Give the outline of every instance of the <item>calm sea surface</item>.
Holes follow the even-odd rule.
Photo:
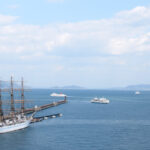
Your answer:
[[[60,92],[64,93],[68,95],[68,103],[37,113],[37,116],[47,115],[57,113],[62,113],[64,117],[50,119],[45,121],[33,124],[28,128],[18,131],[10,133],[0,135],[0,150],[149,150],[150,148],[150,91],[144,91],[139,95],[135,95],[133,91],[116,91],[94,90],[45,90],[34,90],[26,94],[26,99],[34,100],[27,106],[46,104],[55,101],[60,100],[55,98],[50,97],[51,92]],[[90,103],[90,100],[96,96],[99,97],[105,97],[110,99],[110,104],[98,104]]]

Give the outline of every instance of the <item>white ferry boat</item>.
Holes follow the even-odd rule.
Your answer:
[[[136,91],[135,94],[137,95],[141,94],[140,91]]]
[[[62,93],[58,94],[57,93],[53,93],[49,96],[58,97],[65,97],[68,96]]]
[[[92,98],[91,103],[95,103],[108,104],[110,101],[108,99],[104,98],[97,98],[97,97],[93,99]]]

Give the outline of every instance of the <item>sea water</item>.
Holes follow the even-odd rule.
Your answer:
[[[68,150],[150,150],[150,91],[142,91],[140,95],[135,95],[135,91],[120,91],[98,90],[60,90],[36,89],[31,92],[27,92],[25,98],[32,100],[28,106],[32,106],[36,105],[38,106],[60,100],[61,98],[56,98],[49,96],[53,92],[63,93],[68,95],[68,103],[51,108],[37,113],[36,116],[40,116],[53,114],[57,113],[61,113],[64,115],[62,117],[45,120],[44,121],[32,124],[26,129],[0,135],[0,150]],[[95,97],[104,97],[110,100],[110,104],[100,104],[90,103],[90,100]]]

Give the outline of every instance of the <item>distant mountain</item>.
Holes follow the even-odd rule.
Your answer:
[[[127,90],[150,90],[150,84],[141,84],[137,85],[130,85],[125,88]]]
[[[150,84],[140,84],[136,85],[130,85],[126,87],[119,87],[109,88],[105,90],[136,90],[134,91],[143,90],[150,90]],[[80,86],[74,85],[70,85],[68,86],[55,86],[50,88],[53,89],[88,89]]]
[[[10,86],[10,82],[1,81],[1,86],[0,84],[1,88],[10,88],[11,84]],[[20,88],[21,86],[21,85],[14,83],[13,82],[13,87],[16,88]]]
[[[84,89],[86,88],[79,86],[75,85],[72,85],[68,86],[59,86],[51,87],[51,89]]]

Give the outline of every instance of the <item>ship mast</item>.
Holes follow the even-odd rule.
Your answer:
[[[15,111],[14,102],[14,94],[13,83],[13,79],[11,75],[11,112],[13,116]]]
[[[21,98],[22,102],[21,105],[21,111],[23,114],[24,110],[24,83],[23,78],[22,76],[21,85]]]
[[[0,122],[4,121],[3,120],[3,116],[2,103],[2,96],[1,91],[2,93],[1,86],[1,80],[0,83]]]

